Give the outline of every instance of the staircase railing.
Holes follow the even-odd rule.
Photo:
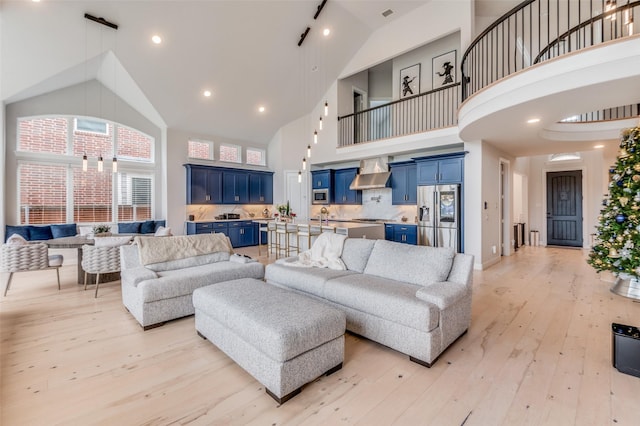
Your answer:
[[[338,146],[342,147],[360,143],[396,137],[454,126],[457,124],[457,112],[460,102],[460,82],[447,86],[371,108],[338,118]]]
[[[588,47],[634,34],[633,16],[640,10],[640,1],[628,1],[623,5],[621,1],[605,0],[528,0],[521,3],[501,17],[476,38],[464,54],[461,62],[462,100],[494,82],[537,63]]]

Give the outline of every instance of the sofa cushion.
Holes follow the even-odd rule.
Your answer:
[[[51,229],[52,237],[57,238],[68,237],[77,235],[77,228],[76,224],[55,224],[51,225]]]
[[[162,272],[172,270],[176,270],[213,263],[223,261],[228,261],[231,255],[227,252],[217,252],[180,259],[145,265],[147,268],[155,272]]]
[[[148,220],[140,224],[140,233],[143,234],[153,234],[155,231],[155,221],[151,220]]]
[[[98,246],[107,247],[116,247],[124,245],[130,243],[133,237],[131,236],[108,236],[104,237],[98,237],[94,238],[94,245],[98,247]]]
[[[349,238],[345,240],[341,257],[347,268],[349,270],[361,273],[363,272],[367,264],[368,259],[375,244],[376,240],[356,238]]]
[[[362,312],[416,329],[424,332],[428,332],[437,327],[439,322],[439,311],[436,306],[419,299],[415,295],[420,286],[412,284],[364,274],[353,274],[329,280],[325,283],[325,298],[330,301]]]
[[[265,272],[265,280],[269,283],[293,289],[322,298],[324,297],[324,285],[327,280],[356,273],[355,271],[341,270],[337,270],[326,268],[288,266],[287,263],[293,262],[298,258],[292,257],[267,266]]]
[[[427,285],[434,282],[446,281],[452,265],[455,252],[452,248],[420,246],[416,246],[382,240],[377,240],[367,263],[364,273],[418,285]]]
[[[139,282],[137,287],[140,292],[142,301],[146,303],[192,294],[195,289],[220,282],[243,278],[251,278],[262,279],[264,275],[264,266],[258,262],[243,264],[225,261],[188,268],[167,271],[156,273],[160,278]]]
[[[16,226],[6,225],[5,230],[5,242],[11,236],[15,234],[22,236],[25,240],[29,241],[30,239],[30,233],[29,231],[30,227],[28,226]]]
[[[118,233],[123,234],[136,234],[140,233],[141,224],[143,223],[139,222],[128,222],[126,223],[118,223]]]
[[[53,237],[50,225],[46,225],[44,226],[30,226],[29,231],[29,236],[30,236],[29,240],[33,241],[46,240],[52,239]]]

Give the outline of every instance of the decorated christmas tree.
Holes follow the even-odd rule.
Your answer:
[[[609,171],[610,177],[608,197],[604,199],[597,229],[597,242],[590,252],[588,263],[599,271],[610,271],[617,275],[636,277],[640,277],[640,128],[636,127],[624,131],[621,139],[619,156],[615,165],[611,167]]]

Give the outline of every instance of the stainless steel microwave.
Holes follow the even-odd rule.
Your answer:
[[[324,188],[326,189],[313,189],[312,192],[312,204],[329,204],[329,189]]]

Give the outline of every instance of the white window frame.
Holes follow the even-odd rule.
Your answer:
[[[75,132],[84,133],[95,134],[103,136],[110,136],[109,129],[109,122],[104,120],[91,118],[92,117],[73,117],[73,130],[75,134]],[[78,127],[78,120],[83,120],[89,122],[99,123],[104,124],[105,128],[104,132],[92,130],[80,129]]]
[[[187,157],[192,159],[201,160],[215,160],[215,145],[213,141],[201,139],[194,138],[190,138],[188,139],[187,148]],[[208,146],[209,152],[208,158],[195,157],[191,157],[189,151],[189,143],[192,142],[201,143],[209,145]]]
[[[245,155],[245,164],[250,165],[262,166],[266,166],[266,150],[264,149],[252,147],[248,147],[244,150],[246,150]],[[249,151],[251,151],[260,152],[262,161],[258,164],[254,163],[250,163],[248,162],[249,156]]]
[[[221,151],[223,147],[228,148],[232,148],[236,150],[238,155],[238,160],[236,161],[231,161],[222,159],[222,157],[221,153],[219,152],[219,158],[221,162],[226,162],[236,164],[242,164],[242,150],[241,146],[233,144],[231,144],[221,143],[219,149]]]

